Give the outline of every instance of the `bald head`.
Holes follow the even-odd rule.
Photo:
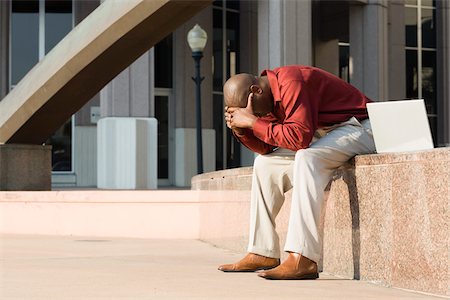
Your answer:
[[[224,94],[225,105],[231,107],[247,107],[247,100],[250,93],[250,88],[253,84],[257,83],[257,79],[253,75],[245,73],[241,73],[243,74],[238,74],[233,76],[227,80],[223,88]]]

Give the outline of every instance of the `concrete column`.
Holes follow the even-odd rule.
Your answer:
[[[339,65],[340,61],[339,54],[339,41],[348,41],[349,5],[348,1],[314,1],[312,9],[313,19],[313,33],[314,55],[314,66],[321,68],[339,77]]]
[[[399,99],[404,99],[406,96],[406,76],[405,69],[406,71],[405,48],[405,21],[404,17],[405,11],[404,0],[390,0],[388,3],[388,30],[389,42],[388,72],[389,76],[388,89],[388,99],[392,100]]]
[[[101,110],[100,108],[101,117],[149,117],[153,114],[154,84],[154,78],[149,76],[153,74],[154,63],[153,58],[153,48],[140,57],[129,67],[123,71],[104,88],[101,90],[100,97]]]
[[[9,26],[10,22],[10,7],[11,3],[10,0],[6,0],[4,1],[0,1],[0,101],[4,98],[9,91],[9,34],[10,30]]]
[[[315,46],[315,66],[322,69],[327,71],[339,77],[339,39],[332,39],[327,41],[316,41]]]
[[[450,5],[449,1],[436,1],[437,9],[437,81],[438,125],[438,146],[450,146],[450,85],[448,84],[450,81]]]
[[[349,30],[350,34],[350,82],[362,91],[370,98],[376,101],[383,101],[388,99],[388,44],[387,32],[388,24],[388,19],[387,0],[369,0],[366,5],[362,5],[351,3],[349,15],[350,26]]]
[[[121,118],[109,117],[100,119],[98,126],[98,187],[106,189],[157,189],[157,120],[153,118]]]
[[[97,184],[99,188],[118,189],[153,189],[157,187],[157,121],[154,117],[154,53],[153,48],[143,55],[108,84],[100,93],[100,113],[101,117],[97,129]]]
[[[312,65],[312,9],[311,0],[300,1],[282,0],[263,0],[258,3],[258,46],[259,70],[293,64],[297,64]]]
[[[215,132],[213,128],[212,91],[212,41],[213,35],[212,12],[212,6],[206,8],[193,18],[180,27],[173,33],[174,51],[174,85],[175,107],[175,142],[176,146],[175,151],[175,186],[190,186],[191,177],[197,174],[196,145],[196,136],[195,131],[196,125],[195,102],[195,84],[191,77],[194,76],[194,63],[191,50],[187,42],[187,34],[197,22],[208,34],[208,39],[201,62],[201,76],[205,77],[201,86],[202,118],[203,159],[204,167],[204,172],[215,171]]]
[[[258,1],[242,1],[240,4],[240,55],[241,58],[240,63],[240,71],[243,72],[258,75],[258,5]]]
[[[349,27],[350,57],[349,67],[350,69],[350,83],[359,89],[364,92],[364,85],[365,81],[364,74],[364,43],[363,39],[364,35],[364,28],[362,27],[364,23],[364,5],[350,5],[349,10]]]

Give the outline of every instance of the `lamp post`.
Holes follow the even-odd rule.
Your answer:
[[[200,61],[203,56],[203,51],[207,41],[207,33],[197,24],[188,32],[187,39],[188,43],[192,51],[192,56],[195,62],[195,77],[192,78],[196,84],[196,122],[197,152],[197,170],[198,174],[203,173],[203,156],[202,141],[201,100],[201,83],[205,77],[200,77]]]

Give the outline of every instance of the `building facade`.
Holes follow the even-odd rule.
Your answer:
[[[231,75],[241,72],[258,74],[264,69],[293,64],[313,65],[324,69],[353,84],[373,100],[379,101],[424,98],[436,147],[449,146],[450,139],[450,0],[362,0],[340,1],[312,0],[275,0],[241,1],[218,0],[160,42],[121,73],[57,131],[46,143],[53,145],[53,186],[96,187],[104,164],[98,163],[108,157],[107,164],[135,155],[140,145],[122,150],[113,156],[109,147],[99,147],[104,137],[98,138],[99,124],[109,124],[106,132],[122,132],[115,121],[107,123],[103,120],[156,120],[158,129],[154,132],[133,130],[137,140],[155,145],[157,156],[140,172],[147,173],[156,172],[158,187],[173,186],[188,187],[192,176],[196,174],[196,145],[195,84],[191,78],[194,73],[194,64],[186,38],[189,30],[197,23],[208,33],[208,40],[201,63],[201,73],[205,78],[202,84],[202,120],[204,172],[251,165],[255,156],[233,139],[223,120],[223,84]],[[4,97],[39,60],[43,58],[68,32],[101,4],[100,0],[5,0],[0,2],[0,98]],[[107,138],[130,143],[127,134]]]

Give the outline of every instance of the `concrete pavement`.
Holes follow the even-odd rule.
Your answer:
[[[396,299],[442,299],[442,298],[391,288],[382,287],[361,281],[342,279],[321,273],[320,279],[313,281],[271,281],[262,279],[251,273],[225,273],[215,270],[220,263],[234,262],[241,257],[243,253],[235,253],[217,248],[197,240],[154,240],[119,238],[71,237],[3,235],[0,239],[0,299],[127,299],[311,299],[381,299],[385,300]]]

